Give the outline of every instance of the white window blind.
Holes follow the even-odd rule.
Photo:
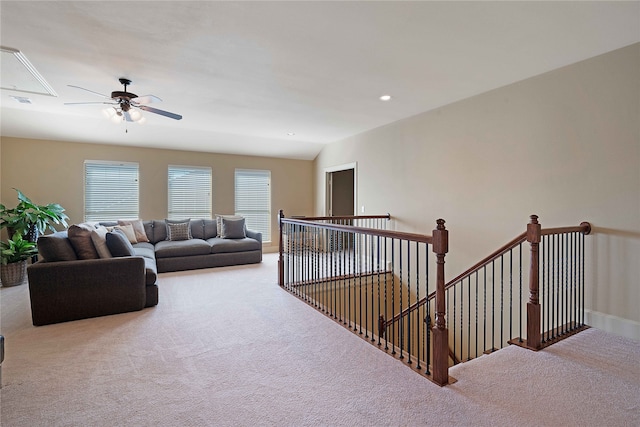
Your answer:
[[[84,217],[85,221],[97,221],[139,218],[139,170],[137,163],[131,163],[100,161],[91,161],[87,160],[84,164],[85,170],[85,196]]]
[[[246,218],[246,227],[262,233],[263,238],[263,242],[271,242],[271,198],[270,183],[271,173],[267,170],[255,170],[235,169],[235,211],[236,215],[241,215]]]
[[[212,169],[209,167],[204,167],[182,166],[170,165],[168,169],[168,218],[173,219],[196,218],[212,218]]]

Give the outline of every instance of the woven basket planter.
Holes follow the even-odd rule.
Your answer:
[[[7,287],[19,285],[23,283],[25,279],[26,275],[27,265],[27,260],[18,262],[12,263],[5,265],[0,265],[0,277],[3,287]]]

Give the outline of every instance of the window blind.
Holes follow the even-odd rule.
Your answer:
[[[263,242],[271,242],[271,197],[270,184],[271,172],[267,170],[255,170],[235,169],[235,211],[236,215],[241,215],[246,218],[246,225],[249,229],[261,232],[263,237]]]
[[[197,218],[212,218],[212,169],[209,167],[204,167],[182,166],[170,165],[168,169],[168,219],[174,219]]]
[[[94,161],[87,160],[84,164],[85,170],[85,190],[84,217],[85,221],[99,221],[125,219],[139,219],[139,172],[137,163]]]

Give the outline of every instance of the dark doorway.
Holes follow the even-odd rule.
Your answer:
[[[348,169],[328,173],[328,183],[327,187],[329,204],[328,208],[330,216],[348,216],[355,215],[354,196],[354,169]]]

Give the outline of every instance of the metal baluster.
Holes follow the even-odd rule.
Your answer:
[[[554,321],[553,322],[553,338],[555,339],[557,335],[558,331],[558,327],[560,322],[560,294],[559,290],[560,276],[560,239],[556,239],[556,235],[553,235],[555,256],[554,257],[555,268],[554,281],[554,290],[553,295],[554,299],[554,303],[556,310],[553,314]]]
[[[425,305],[426,305],[426,329],[427,341],[426,348],[427,352],[426,361],[426,374],[430,376],[431,354],[431,319],[430,314],[431,310],[430,305],[431,305],[428,300]],[[427,295],[428,293],[428,286],[427,288]]]
[[[487,283],[486,278],[486,265],[483,268],[484,279],[483,288],[483,299],[484,297],[483,305],[483,311],[484,309],[483,318],[484,323],[483,332],[483,353],[487,348],[487,292],[486,287]]]
[[[363,272],[361,271],[359,275],[359,305],[360,309],[359,310],[359,334],[362,335],[362,278]],[[361,235],[361,243],[364,237],[364,235]],[[362,271],[362,260],[360,261],[361,269]],[[362,246],[365,244],[361,244],[361,249],[362,252]],[[362,259],[362,253],[360,255]]]
[[[399,240],[399,260],[400,264],[399,269],[400,276],[399,277],[399,294],[400,306],[399,313],[402,313],[403,309],[403,272],[403,265],[402,244],[402,240]],[[400,359],[404,359],[403,353],[404,339],[404,318],[400,316],[398,328],[399,327],[398,333],[399,335]]]
[[[510,312],[509,319],[509,340],[513,339],[513,249],[510,249],[509,252],[509,314]]]
[[[426,336],[425,346],[426,356],[425,358],[426,362],[426,374],[430,375],[430,357],[431,353],[430,338],[431,329],[430,316],[430,302],[427,300],[425,304]],[[428,243],[425,243],[425,296],[429,296],[429,254],[430,252]]]
[[[584,321],[585,297],[585,260],[586,256],[585,251],[585,236],[586,235],[582,234],[581,239],[581,255],[582,267],[581,294],[582,298],[581,305],[581,320],[580,322],[581,326],[584,325]]]
[[[420,329],[420,311],[418,308],[415,318],[415,324],[416,338],[417,342],[415,344],[417,364],[417,369],[421,369],[420,362],[420,336],[421,338]],[[416,253],[415,257],[416,261],[416,303],[420,301],[419,280],[419,266],[420,262],[419,253],[419,244],[420,243],[416,242]]]
[[[479,281],[478,270],[475,273],[475,296],[476,294],[475,301],[475,338],[476,346],[475,357],[478,358],[478,350],[479,336],[478,332],[479,326],[479,312],[478,314],[479,306]]]
[[[410,242],[411,241],[407,240],[407,308],[411,307],[411,293],[410,289],[411,271],[411,257]],[[411,328],[411,318],[412,312],[410,311],[406,314],[408,315],[407,322],[407,346],[408,360],[408,364],[412,364],[411,355],[412,351]]]
[[[521,343],[523,342],[522,333],[523,316],[522,313],[523,302],[522,297],[523,275],[522,260],[522,242],[519,245],[519,342]]]
[[[492,317],[491,330],[491,340],[492,338],[491,347],[492,352],[495,348],[495,330],[496,332],[495,325],[495,260],[491,262],[492,268],[492,288],[491,305],[492,303],[491,312]]]
[[[396,312],[395,311],[395,280],[396,282],[395,275],[395,240],[393,237],[391,240],[391,246],[392,268],[392,287],[391,294],[392,304],[391,302],[392,309],[392,313]],[[394,323],[391,324],[392,331],[391,329],[392,337],[392,354],[395,355],[396,353],[395,349],[396,347],[396,327]]]
[[[472,319],[471,312],[471,278],[470,274],[467,278],[467,290],[469,297],[468,311],[467,326],[467,361],[471,359],[470,353],[471,349],[471,317]]]
[[[381,311],[381,284],[380,275],[381,271],[380,264],[381,257],[380,252],[380,236],[377,236],[377,292],[378,296],[377,301],[377,313],[379,318]],[[382,345],[381,344],[381,336],[380,338],[381,331],[378,331],[378,346]]]
[[[387,271],[388,267],[388,263],[387,259],[388,253],[388,247],[387,243],[389,238],[384,238],[384,266],[385,270],[384,281],[384,319],[388,319],[388,301],[387,297],[388,285],[388,278],[389,272]],[[384,331],[385,343],[385,350],[388,350],[389,331],[387,326]]]
[[[500,282],[500,348],[503,348],[504,338],[504,257],[503,254],[500,258],[501,263],[500,264],[500,275],[501,273]]]
[[[564,281],[565,305],[564,319],[563,330],[563,334],[568,333],[569,319],[570,285],[570,260],[569,262],[570,254],[570,243],[569,234],[565,232],[564,236],[565,240],[565,277]]]
[[[545,277],[547,291],[546,294],[546,308],[545,306],[547,320],[546,333],[546,340],[548,341],[550,337],[551,321],[550,312],[551,314],[551,296],[550,279],[549,275],[550,271],[549,248],[549,242],[550,236],[546,235],[545,237],[543,249],[545,255],[543,258],[543,262],[546,262]]]
[[[543,344],[547,341],[548,329],[545,325],[545,317],[544,315],[547,310],[547,305],[545,302],[545,297],[549,292],[545,292],[546,284],[545,268],[546,266],[545,258],[546,246],[546,240],[548,236],[540,236],[540,260],[542,261],[540,264],[540,271],[543,273],[539,275],[541,276],[540,284],[540,307],[542,311],[540,315],[540,320],[542,329],[542,333],[541,340]]]

